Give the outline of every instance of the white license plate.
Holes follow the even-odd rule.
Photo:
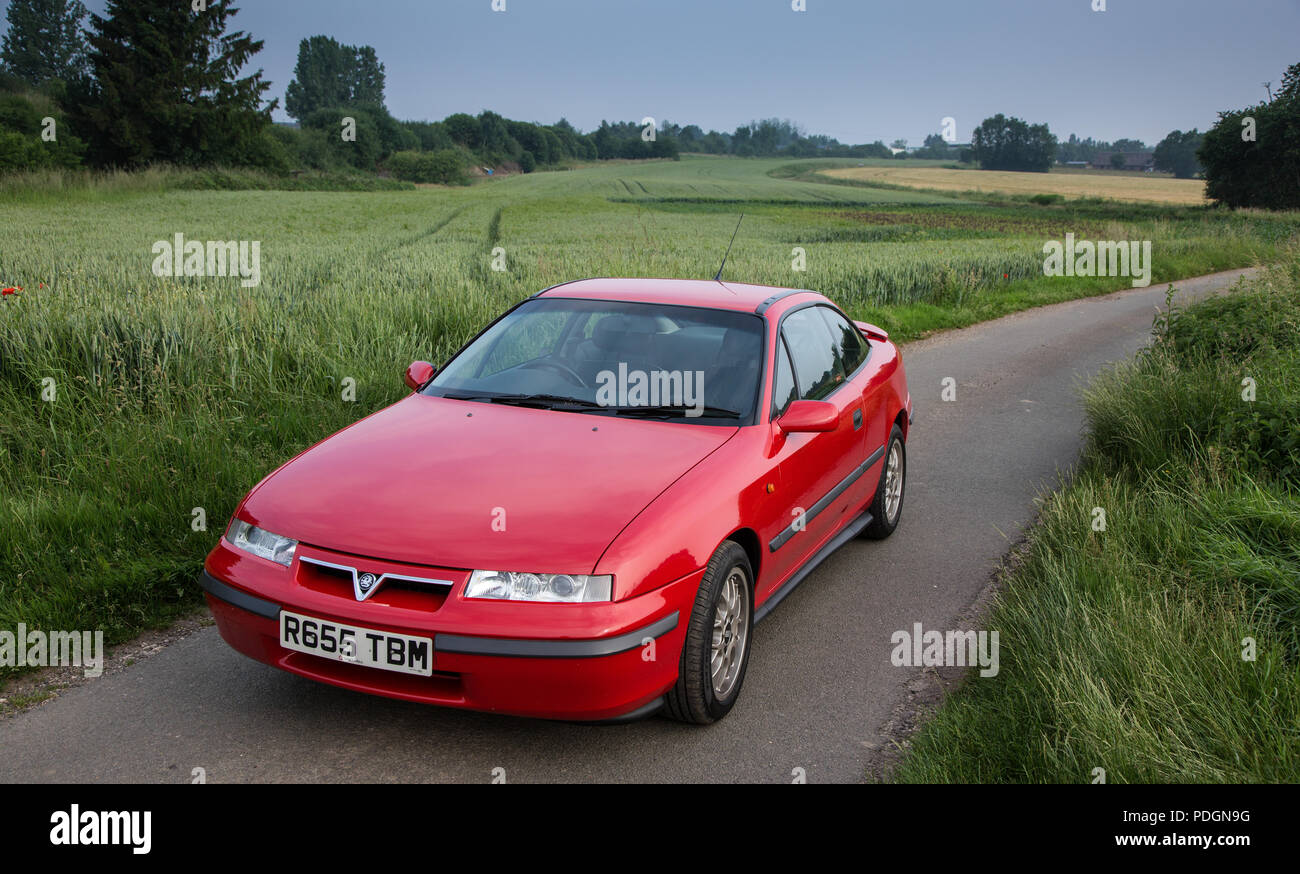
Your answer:
[[[433,639],[352,626],[281,610],[280,616],[280,643],[284,648],[367,667],[423,676],[432,676]]]

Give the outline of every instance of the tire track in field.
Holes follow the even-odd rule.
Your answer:
[[[403,239],[398,239],[363,252],[355,259],[364,263],[371,263],[378,260],[384,256],[401,248],[414,245],[437,234],[469,207],[463,206],[453,210],[430,227]],[[303,270],[306,288],[318,289],[327,285],[332,281],[338,259],[330,259]]]
[[[392,251],[419,243],[435,235],[468,209],[468,204],[453,210],[442,219],[426,230],[417,233],[405,239],[398,240],[388,245],[372,251],[372,254],[385,254]]]

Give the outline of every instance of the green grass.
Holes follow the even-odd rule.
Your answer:
[[[1273,260],[1300,228],[1300,216],[1087,204],[1049,207],[982,203],[923,193],[865,188],[781,176],[787,161],[691,158],[680,161],[625,163],[509,177],[467,187],[367,192],[222,190],[230,178],[163,170],[91,179],[61,189],[30,178],[0,180],[0,285],[20,284],[25,291],[0,302],[0,626],[104,630],[110,643],[165,622],[196,603],[196,572],[240,496],[270,470],[306,446],[404,394],[400,373],[412,359],[443,360],[506,307],[550,284],[591,275],[712,277],[741,210],[747,214],[725,272],[730,279],[824,290],[856,317],[879,323],[902,340],[1041,304],[1123,288],[1128,279],[1044,278],[1041,245],[1066,234],[1154,240],[1156,281]],[[192,240],[259,240],[262,254],[262,285],[247,290],[229,278],[159,278],[151,275],[152,245],[178,233]],[[356,380],[357,401],[344,403],[339,393],[345,378]],[[494,245],[506,249],[506,272],[490,269]],[[193,508],[206,511],[207,531],[191,530]],[[806,250],[807,270],[792,270],[795,246]],[[57,402],[40,400],[45,379],[54,380]]]
[[[1300,257],[1300,250],[1238,293],[1191,307],[1161,324],[1152,350],[1100,377],[1084,396],[1092,432],[1082,468],[1063,490],[1046,497],[1022,561],[1009,572],[985,625],[1001,634],[1001,671],[996,679],[971,679],[924,725],[894,777],[903,782],[1091,782],[1094,768],[1105,768],[1107,782],[1293,782],[1300,778],[1300,365]],[[1093,530],[1093,507],[1106,510],[1105,531]],[[1255,401],[1242,399],[1244,378],[1255,379]],[[1245,638],[1256,641],[1256,659],[1243,660]]]

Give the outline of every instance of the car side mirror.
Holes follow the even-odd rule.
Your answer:
[[[826,401],[808,400],[797,400],[792,402],[784,414],[779,417],[776,423],[784,433],[827,432],[835,430],[839,423],[839,411],[834,405]]]
[[[415,361],[405,370],[404,379],[406,385],[414,391],[419,391],[432,379],[436,371],[434,365],[424,361]]]

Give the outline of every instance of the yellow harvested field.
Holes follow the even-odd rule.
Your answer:
[[[980,191],[1022,195],[1059,194],[1068,197],[1097,197],[1115,200],[1190,205],[1204,204],[1204,181],[1130,175],[1071,171],[1043,173],[951,169],[934,167],[888,167],[871,166],[824,170],[826,176],[945,191]]]

